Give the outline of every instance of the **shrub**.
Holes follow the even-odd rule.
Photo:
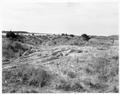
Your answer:
[[[61,80],[61,82],[59,86],[55,88],[60,89],[62,89],[66,91],[70,91],[71,89],[70,83],[69,83],[65,81]]]
[[[90,91],[91,89],[96,90],[98,90],[96,91],[100,90],[102,91],[108,87],[108,85],[100,83],[95,83],[91,81],[84,81],[84,85],[88,86]],[[99,92],[100,92],[101,91],[99,91]]]
[[[74,37],[74,35],[72,34],[70,34],[70,37]]]
[[[71,89],[76,92],[85,92],[86,91],[83,86],[79,83],[74,83],[74,84]]]
[[[91,38],[86,34],[82,34],[81,36],[83,40],[87,41]]]
[[[62,33],[61,36],[68,36],[68,34],[66,34]]]
[[[71,82],[67,81],[65,81],[61,80],[61,84],[56,88],[58,89],[62,89],[66,91],[71,91],[78,92],[82,92],[86,91],[82,85],[78,82],[73,82],[73,85]]]
[[[68,76],[71,78],[75,78],[76,76],[76,74],[74,72],[70,71],[69,73],[68,71]]]
[[[116,87],[114,87],[113,92],[115,93],[119,93],[119,89]]]
[[[6,37],[10,39],[15,39],[17,37],[14,32],[10,31],[11,32],[7,32]]]
[[[24,37],[20,35],[16,35],[14,32],[10,31],[11,32],[7,32],[6,37],[11,40],[13,41],[17,41],[24,42]]]

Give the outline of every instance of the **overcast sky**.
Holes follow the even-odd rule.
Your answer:
[[[111,2],[105,2],[98,0],[100,2],[75,2],[68,0],[65,2],[50,2],[44,1],[46,2],[42,2],[39,0],[30,0],[26,2],[23,0],[19,0],[19,2],[15,2],[15,0],[7,0],[9,1],[4,0],[7,2],[5,2],[2,11],[2,29],[5,30],[22,30],[31,32],[48,33],[57,33],[55,34],[62,33],[75,34],[80,35],[84,33],[92,35],[109,35],[118,34],[118,3],[116,2],[112,2],[112,0],[109,1]]]

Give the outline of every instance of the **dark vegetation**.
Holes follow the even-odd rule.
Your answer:
[[[81,35],[83,36],[78,36],[71,34],[70,35],[62,33],[61,35],[48,35],[44,36],[46,35],[40,36],[41,35],[37,36],[28,36],[28,38],[26,38],[26,42],[30,44],[35,45],[35,44],[38,45],[46,45],[50,46],[59,45],[75,45],[82,46],[86,44],[89,40],[91,38],[86,34]]]
[[[8,40],[4,42],[2,46],[2,55],[7,59],[16,58],[22,56],[23,53],[29,49],[30,48],[26,45],[21,43],[21,42]]]
[[[55,88],[60,89],[67,91],[78,92],[85,92],[86,91],[82,85],[78,82],[76,82],[73,84],[72,84],[69,82],[62,80],[61,79],[61,84],[57,87]]]
[[[6,37],[10,39],[14,39],[17,38],[17,34],[16,36],[15,33],[14,33],[11,31],[6,33]]]
[[[86,34],[82,34],[81,36],[83,40],[87,41],[91,38]]]
[[[6,36],[8,39],[21,42],[24,43],[29,44],[34,46],[35,45],[44,45],[42,46],[46,45],[50,46],[59,45],[70,45],[85,46],[85,45],[90,46],[88,45],[92,46],[97,44],[98,45],[104,45],[108,44],[109,45],[113,45],[111,44],[115,42],[113,41],[118,39],[117,38],[113,36],[108,37],[100,36],[100,39],[99,36],[92,36],[85,34],[80,35],[82,36],[78,36],[71,34],[66,34],[62,33],[61,35],[40,35],[36,36],[32,34],[31,37],[29,34],[27,37],[20,35],[14,34],[14,32],[8,32]],[[111,38],[111,42],[108,42],[108,40],[110,40]]]
[[[8,60],[12,58],[16,58],[22,56],[22,54],[30,48],[30,47],[27,46],[24,42],[24,36],[17,35],[14,33],[10,31],[11,32],[7,32],[6,37],[7,38],[3,38],[5,39],[1,41],[3,41],[2,48],[2,55],[5,59],[9,59]]]
[[[20,35],[14,33],[14,32],[11,31],[6,33],[6,38],[7,38],[12,41],[15,41],[24,42],[24,37]]]

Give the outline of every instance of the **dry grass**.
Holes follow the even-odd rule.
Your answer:
[[[22,59],[20,63],[23,64],[18,66],[13,68],[3,69],[3,92],[14,92],[27,93],[56,92],[67,92],[65,93],[72,92],[79,92],[100,93],[118,93],[119,91],[119,84],[118,86],[119,78],[119,72],[118,74],[119,68],[119,60],[118,49],[118,45],[113,45],[115,44],[109,45],[110,44],[106,40],[103,44],[97,45],[97,43],[99,44],[98,40],[94,40],[96,41],[90,40],[96,44],[94,45],[88,45],[89,43],[85,45],[79,46],[81,45],[74,45],[74,43],[75,39],[72,46],[68,41],[72,38],[79,40],[78,39],[80,38],[70,37],[67,36],[68,38],[57,44],[53,46],[42,46],[38,47],[31,53],[34,53],[29,55],[29,53],[24,57],[20,58]],[[62,40],[60,36],[59,35],[60,40],[59,40],[57,35],[56,38],[52,38],[55,42]],[[68,45],[61,45],[65,43],[63,42],[68,42]],[[50,40],[48,39],[43,43],[48,44],[47,40]],[[16,44],[12,45],[16,48]],[[64,35],[62,38],[66,38]],[[25,65],[24,63],[28,62]],[[102,43],[101,39],[100,43]],[[81,43],[83,42],[78,41]],[[61,44],[58,46],[56,45]]]
[[[41,67],[37,68],[36,68],[31,65],[27,64],[23,64],[23,65],[18,66],[14,68],[7,70],[3,70],[3,86],[8,87],[10,86],[8,85],[17,86],[15,87],[22,86],[30,86],[37,87],[41,87],[41,88],[48,85],[48,83],[51,79],[52,76],[45,70]]]

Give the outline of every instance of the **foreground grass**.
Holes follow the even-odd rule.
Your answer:
[[[3,86],[7,87],[11,86],[11,85],[15,87],[15,88],[12,89],[18,88],[16,87],[20,86],[28,86],[39,87],[41,88],[47,85],[48,85],[49,81],[50,81],[52,76],[46,71],[44,69],[43,70],[41,66],[41,68],[36,68],[31,65],[27,64],[23,64],[25,65],[21,65],[16,67],[9,70],[5,70],[5,72],[3,69]],[[3,90],[3,92],[6,92],[6,91],[7,90]],[[12,91],[7,91],[7,92],[11,92]]]

